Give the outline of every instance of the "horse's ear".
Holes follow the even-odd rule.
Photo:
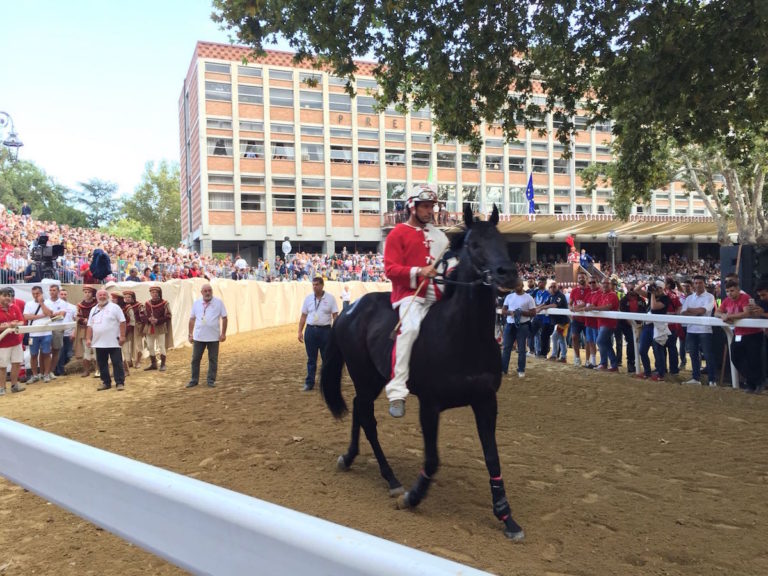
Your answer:
[[[464,219],[465,225],[467,229],[471,228],[473,221],[473,214],[470,203],[464,203]]]
[[[495,226],[498,224],[499,220],[499,212],[497,207],[495,203],[494,202],[493,207],[492,213],[491,215],[490,222]]]

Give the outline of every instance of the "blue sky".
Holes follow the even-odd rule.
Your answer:
[[[25,143],[19,157],[34,162],[61,184],[77,189],[77,183],[96,177],[118,183],[120,194],[131,194],[139,182],[146,162],[164,159],[179,161],[177,101],[197,40],[228,42],[228,35],[210,19],[210,0],[132,0],[128,2],[113,0],[0,0],[0,109],[11,115],[20,139]]]

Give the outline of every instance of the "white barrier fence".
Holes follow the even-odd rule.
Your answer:
[[[253,574],[280,576],[306,574],[329,576],[453,575],[480,576],[487,573],[352,529],[191,478],[126,458],[0,417],[0,474],[40,496],[194,574],[238,575]]]
[[[729,349],[734,337],[733,327],[768,329],[768,319],[741,319],[731,323],[723,322],[720,318],[707,316],[689,316],[662,314],[634,313],[608,311],[586,312],[574,312],[563,309],[547,309],[541,313],[556,316],[571,316],[618,319],[631,321],[633,328],[633,336],[636,361],[635,366],[639,369],[641,365],[639,354],[639,332],[643,324],[649,322],[658,323],[690,325],[699,325],[723,328],[727,338]],[[738,371],[731,361],[731,381],[734,388],[739,388],[739,380]],[[713,355],[718,351],[712,350]]]

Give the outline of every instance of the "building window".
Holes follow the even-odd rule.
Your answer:
[[[234,194],[230,192],[209,192],[209,210],[226,210],[230,211],[234,210]]]
[[[531,150],[536,151],[547,151],[548,149],[548,143],[546,142],[532,142],[531,145]]]
[[[522,187],[513,187],[509,189],[509,205],[510,213],[515,214],[528,214],[529,206],[527,199],[525,197],[525,189]]]
[[[271,123],[270,128],[272,133],[293,134],[294,132],[294,126],[291,124]]]
[[[378,131],[372,130],[358,130],[358,138],[365,140],[378,140],[379,136]]]
[[[397,132],[385,132],[385,141],[398,142],[405,142],[405,133]]]
[[[585,154],[590,154],[591,152],[591,145],[576,144],[575,147],[575,151],[576,153]]]
[[[546,173],[548,169],[548,160],[545,158],[532,158],[532,171],[536,173]]]
[[[273,210],[276,212],[295,212],[295,196],[291,195],[279,195],[275,194],[277,195],[273,195]]]
[[[582,131],[588,128],[587,127],[588,117],[584,116],[576,116],[574,119],[574,126],[576,131]]]
[[[264,127],[263,122],[242,120],[239,123],[240,130],[243,131],[264,132]]]
[[[242,186],[265,186],[265,180],[264,176],[244,175],[241,174],[240,181]]]
[[[262,140],[240,140],[240,153],[242,158],[257,158],[264,159],[264,144]]]
[[[293,70],[283,70],[271,68],[270,71],[270,79],[288,81],[293,81]]]
[[[385,154],[385,161],[386,165],[393,166],[404,166],[406,162],[405,161],[405,152],[402,150],[386,149]]]
[[[329,109],[333,111],[347,112],[351,112],[351,100],[348,94],[336,93],[329,93]]]
[[[599,154],[608,155],[612,152],[609,146],[598,145],[600,146],[596,146],[596,154]]]
[[[206,125],[208,129],[232,130],[232,119],[227,119],[207,118]]]
[[[230,138],[211,137],[207,139],[208,156],[233,156],[232,143],[232,139]]]
[[[359,200],[359,212],[362,214],[380,214],[380,202],[378,198],[361,197]]]
[[[576,213],[579,214],[592,214],[592,208],[591,204],[579,204],[577,205],[576,206]]]
[[[209,173],[208,178],[209,184],[233,185],[233,174],[219,174]]]
[[[469,154],[462,154],[462,169],[477,170],[479,167],[479,157],[475,155]]]
[[[205,84],[205,99],[208,100],[227,101],[227,102],[231,101],[231,83],[225,83],[206,81]]]
[[[339,146],[333,145],[335,146],[331,146],[330,153],[330,161],[333,163],[340,163],[351,164],[352,160],[352,152],[351,147]]]
[[[431,134],[426,134],[412,133],[411,137],[412,143],[425,144],[429,144],[431,141]]]
[[[238,84],[238,97],[240,102],[256,104],[263,104],[263,88],[260,86],[255,86],[244,84]]]
[[[331,188],[336,189],[340,189],[353,190],[353,184],[352,180],[346,179],[331,179]]]
[[[301,146],[302,161],[315,162],[323,162],[324,158],[323,147],[321,144],[303,143]]]
[[[334,86],[339,86],[346,87],[347,83],[347,80],[343,78],[336,77],[331,75],[330,74],[328,78],[329,81],[329,85]]]
[[[358,148],[358,164],[365,165],[379,165],[379,150],[375,148]]]
[[[575,160],[575,169],[577,174],[579,173],[588,167],[590,163],[590,161],[586,160]]]
[[[500,211],[503,206],[503,186],[488,186],[486,189],[486,207],[489,208],[495,205]]]
[[[503,147],[503,140],[497,139],[486,139],[485,142],[485,146],[488,147],[499,148]]]
[[[322,126],[311,126],[301,125],[301,136],[323,136],[324,131]]]
[[[453,184],[445,184],[441,185],[438,185],[438,201],[443,204],[448,212],[457,212],[456,199],[456,186]]]
[[[305,84],[311,87],[316,87],[321,86],[322,78],[320,74],[305,72],[300,72],[300,82]]]
[[[324,188],[324,180],[319,178],[302,178],[302,187],[315,188]]]
[[[276,187],[288,187],[295,188],[295,178],[287,176],[272,176],[272,185]]]
[[[270,88],[270,106],[276,106],[293,107],[293,90],[284,88]]]
[[[331,210],[333,214],[352,214],[353,208],[353,202],[352,198],[346,197],[332,196],[331,201]]]
[[[565,214],[570,213],[570,206],[566,204],[556,204],[554,208],[554,213],[557,214]]]
[[[388,116],[401,116],[403,115],[399,112],[398,112],[396,108],[396,104],[392,103],[391,103],[385,107],[385,115]]]
[[[553,159],[553,172],[556,174],[569,174],[569,160],[561,159]]]
[[[603,132],[611,132],[611,124],[610,120],[599,120],[594,125],[596,131]]]
[[[412,156],[411,160],[413,166],[430,167],[431,155],[429,151],[412,151]]]
[[[293,143],[283,142],[271,142],[271,156],[273,160],[289,160],[293,161],[295,157],[295,148]]]
[[[424,108],[418,109],[411,109],[410,113],[412,118],[420,118],[431,119],[431,112],[429,106],[425,106]]]
[[[406,199],[405,182],[386,182],[387,200],[387,212],[396,212],[404,210]]]
[[[575,197],[591,198],[592,194],[588,192],[585,189],[581,188],[577,188],[575,191]]]
[[[264,211],[265,207],[265,194],[241,194],[241,211]]]
[[[378,88],[378,85],[375,79],[369,79],[359,78],[356,80],[357,88],[360,89],[369,89],[374,90]]]
[[[375,104],[375,100],[373,97],[363,96],[357,96],[356,100],[357,102],[357,110],[359,114],[377,114],[374,108]]]
[[[261,78],[262,76],[262,70],[260,67],[256,67],[240,65],[238,67],[238,74],[241,76],[245,76]]]
[[[333,127],[329,129],[331,137],[336,138],[347,139],[351,139],[352,135],[351,129],[347,128],[333,128]]]
[[[325,213],[325,201],[324,197],[320,196],[314,196],[302,195],[302,211],[306,213]]]
[[[462,206],[465,204],[469,204],[473,211],[477,210],[479,206],[479,202],[478,185],[462,185]]]
[[[218,63],[210,62],[205,62],[205,71],[208,72],[230,75],[231,70],[229,64]]]
[[[451,152],[443,152],[437,151],[437,166],[440,168],[455,168],[455,162],[456,154]]]
[[[492,171],[502,171],[502,160],[503,160],[502,156],[494,155],[486,155],[485,162],[486,169]]]
[[[525,172],[525,157],[509,157],[509,172]]]
[[[359,180],[359,190],[380,190],[380,182],[373,180]]]
[[[300,107],[304,109],[322,109],[322,92],[314,91],[300,90]]]

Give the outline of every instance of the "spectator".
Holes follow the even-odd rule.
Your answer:
[[[618,323],[616,319],[600,317],[597,320],[598,331],[597,342],[600,352],[600,364],[596,367],[600,370],[606,370],[612,372],[618,371],[618,360],[612,346],[612,337]],[[618,311],[619,307],[619,301],[616,293],[612,287],[611,280],[607,277],[602,280],[602,292],[593,298],[594,305],[590,309],[593,311]]]
[[[54,370],[54,374],[61,376],[65,374],[65,367],[73,355],[76,327],[65,330],[63,333],[63,345],[60,351],[58,362]],[[63,321],[68,323],[75,322],[77,314],[77,307],[68,302],[68,293],[66,289],[62,288],[59,294],[60,299],[66,304],[66,312]]]
[[[544,314],[537,314],[534,318],[531,325],[531,334],[529,337],[529,342],[537,357],[546,358],[549,352],[550,340],[554,326],[549,316]],[[537,307],[537,311],[541,310],[550,303],[550,294],[546,287],[547,278],[541,276],[538,280],[538,285],[533,295],[534,301]]]
[[[193,304],[189,324],[189,340],[193,347],[191,365],[191,379],[185,388],[191,388],[198,385],[201,358],[207,347],[208,353],[207,386],[213,388],[215,384],[217,374],[219,343],[225,341],[228,321],[226,308],[220,299],[213,297],[213,290],[210,284],[204,284],[201,289],[202,298],[197,300]]]
[[[526,344],[529,335],[531,319],[536,315],[536,306],[532,296],[523,291],[523,280],[519,277],[515,280],[514,291],[506,296],[502,309],[502,314],[506,319],[503,336],[502,369],[503,373],[507,375],[513,344],[517,342],[518,362],[518,378],[524,378],[526,367]]]
[[[554,327],[553,338],[554,343],[552,353],[550,360],[558,360],[564,364],[567,360],[567,346],[565,338],[568,322],[568,316],[564,315],[550,315],[549,317]],[[548,308],[567,309],[568,305],[566,297],[559,288],[556,282],[552,282],[548,289],[550,294],[549,303],[545,306]]]
[[[298,335],[298,341],[305,344],[307,356],[307,373],[303,390],[308,391],[313,390],[315,383],[318,350],[323,361],[325,361],[325,348],[330,332],[331,325],[338,315],[338,309],[335,299],[329,294],[324,291],[324,281],[320,278],[315,278],[312,283],[313,293],[306,297],[302,306]]]
[[[585,352],[585,364],[589,364],[589,354],[586,345],[585,332],[586,334],[586,318],[582,316],[572,316],[571,327],[572,346],[574,353],[574,366],[581,366],[580,351],[580,344],[584,346]],[[587,302],[590,293],[590,289],[587,284],[586,274],[580,271],[577,275],[577,286],[571,290],[569,305],[572,311],[583,310]]]
[[[125,340],[125,332],[126,326],[124,314],[118,305],[109,301],[109,296],[106,290],[99,289],[96,296],[97,304],[91,310],[87,325],[86,344],[95,351],[102,384],[96,391],[110,390],[112,381],[109,369],[109,363],[111,360],[117,390],[121,392],[124,388],[125,380],[121,347]]]
[[[653,348],[656,365],[656,373],[650,378],[655,381],[663,380],[667,372],[667,353],[669,356],[669,372],[676,375],[679,371],[675,336],[671,331],[671,325],[659,323],[654,329],[653,338]],[[651,314],[666,315],[673,306],[670,298],[665,290],[665,281],[656,281],[650,288],[650,306]]]
[[[762,330],[758,328],[748,328],[736,326],[734,330],[734,336],[731,346],[731,358],[739,373],[746,379],[746,392],[751,393],[759,393],[764,389],[763,346],[763,337]],[[747,318],[752,315],[750,311],[754,305],[754,300],[740,290],[739,283],[734,280],[727,280],[726,285],[726,292],[727,296],[722,302],[717,315],[725,322],[729,323],[742,318]]]
[[[11,386],[11,392],[20,392],[24,390],[24,386],[20,386],[18,381],[20,366],[24,359],[22,347],[22,335],[10,333],[0,340],[0,397],[6,393],[6,383],[7,371],[10,366]],[[24,319],[14,302],[14,293],[11,287],[0,287],[0,331],[24,325]]]
[[[636,359],[633,322],[626,320],[618,320],[617,342],[623,337],[626,342],[627,361],[628,373],[632,374],[636,373]],[[619,305],[619,311],[622,312],[643,314],[648,312],[647,302],[636,290],[636,286],[634,282],[629,282],[626,286],[628,291],[621,299]],[[650,368],[648,375],[650,377]]]
[[[30,360],[32,375],[28,382],[33,383],[41,380],[45,383],[50,383],[52,331],[42,331],[30,333]],[[34,286],[31,291],[32,300],[26,303],[24,310],[24,318],[28,324],[35,326],[43,326],[49,323],[52,312],[46,305],[41,286]]]
[[[59,297],[60,286],[53,284],[49,286],[49,299],[45,301],[46,307],[51,310],[52,314],[50,317],[50,322],[60,322],[64,321],[69,307],[67,303]],[[61,352],[64,346],[64,331],[55,329],[52,333],[52,350],[51,363],[52,371],[47,375],[51,379],[56,379],[56,373]]]
[[[76,315],[77,326],[75,336],[75,356],[82,359],[83,370],[80,376],[84,378],[89,376],[95,362],[95,355],[87,340],[87,325],[91,310],[96,304],[95,296],[96,294],[96,289],[90,286],[83,286],[83,292],[84,298],[77,306],[77,317]]]
[[[716,386],[715,364],[712,355],[712,326],[691,324],[687,326],[686,342],[691,360],[692,378],[684,383],[689,384],[700,385],[701,354],[703,355],[707,365],[709,386]],[[715,298],[705,290],[705,278],[701,274],[693,277],[694,292],[686,296],[682,308],[681,314],[688,316],[711,316],[715,307]]]
[[[138,268],[134,267],[132,267],[129,271],[129,275],[126,279],[126,281],[138,282],[142,282],[144,280],[138,274]]]

